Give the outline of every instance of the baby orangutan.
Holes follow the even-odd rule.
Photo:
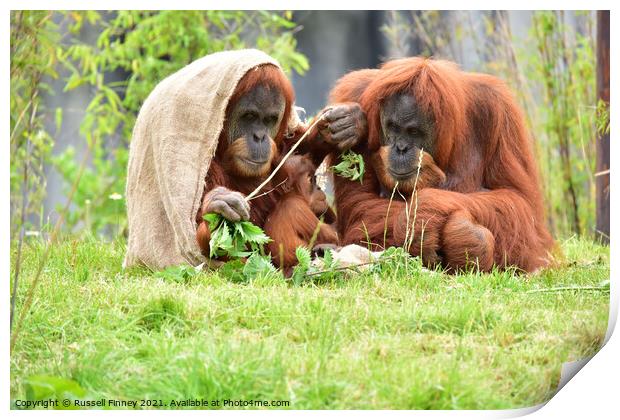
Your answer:
[[[284,269],[294,266],[297,262],[295,251],[298,246],[308,247],[312,244],[338,244],[338,238],[335,230],[329,223],[334,223],[335,215],[327,203],[325,193],[316,185],[315,174],[316,167],[307,156],[293,155],[286,162],[280,171],[279,178],[283,180],[283,185],[274,193],[278,194],[277,203],[272,212],[268,216],[264,227],[265,233],[273,240],[268,245],[268,250],[271,254],[274,264]],[[322,222],[319,217],[324,217]]]

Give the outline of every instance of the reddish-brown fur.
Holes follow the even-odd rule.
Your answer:
[[[331,102],[359,102],[368,118],[368,139],[358,150],[364,154],[367,166],[363,184],[335,177],[336,206],[341,243],[365,243],[368,239],[376,247],[404,244],[408,222],[413,223],[414,211],[407,218],[404,200],[389,202],[373,159],[380,150],[381,129],[379,115],[382,102],[396,92],[412,92],[421,106],[434,117],[437,135],[433,159],[447,177],[441,188],[418,188],[414,243],[410,251],[414,255],[420,255],[427,264],[441,262],[453,269],[461,269],[474,254],[481,268],[488,270],[494,264],[500,267],[515,266],[529,272],[549,264],[553,241],[545,225],[538,173],[523,115],[506,86],[498,79],[488,75],[462,72],[453,63],[421,58],[408,58],[387,63],[379,70],[364,70],[347,74],[337,84],[330,97]]]
[[[253,191],[273,170],[281,160],[282,150],[288,146],[284,144],[287,123],[289,119],[295,94],[290,83],[279,69],[271,65],[264,65],[251,70],[241,79],[228,104],[226,114],[227,119],[238,100],[259,84],[266,84],[279,90],[285,98],[285,111],[276,136],[272,142],[272,162],[265,175],[249,178],[240,173],[230,162],[230,156],[245,153],[245,142],[235,142],[228,146],[227,132],[230,122],[226,120],[219,139],[215,157],[211,162],[205,181],[203,200],[207,192],[221,186],[246,195]],[[312,211],[310,198],[294,192],[297,187],[292,182],[290,193],[282,195],[283,186],[277,187],[288,176],[287,172],[294,173],[290,168],[289,171],[282,170],[260,191],[270,193],[258,196],[250,202],[250,221],[258,226],[265,228],[268,235],[274,235],[280,243],[284,244],[285,263],[291,265],[289,256],[294,254],[297,243],[289,242],[289,238],[306,238],[308,229],[314,232],[319,220]],[[210,234],[208,224],[203,221],[202,206],[196,216],[197,230],[196,238],[203,254],[208,257]],[[336,243],[335,232],[325,224],[320,231],[320,239],[324,242]],[[272,223],[266,226],[269,217]],[[287,163],[284,167],[291,167]],[[296,135],[304,134],[300,132]]]
[[[318,218],[330,212],[325,195],[312,180],[316,168],[307,156],[291,156],[282,168],[282,175],[286,177],[285,185],[278,192],[278,202],[272,213],[268,217],[264,228],[266,233],[273,241],[269,243],[268,248],[276,265],[285,268],[291,267],[297,263],[295,251],[298,246],[309,247],[314,237],[314,244],[337,244],[338,240],[336,232],[329,224],[327,220],[322,221]]]

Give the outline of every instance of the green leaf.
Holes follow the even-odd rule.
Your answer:
[[[71,401],[78,399],[84,399],[86,396],[86,391],[74,380],[51,376],[41,375],[29,377],[26,381],[26,399],[30,401],[35,401],[51,399],[62,400],[67,399]],[[59,406],[58,409],[76,409],[72,402],[69,407]]]
[[[155,273],[155,277],[165,280],[172,281],[179,283],[184,283],[193,277],[197,275],[200,271],[191,266],[187,265],[180,265],[178,266],[174,266],[168,267],[164,270]]]
[[[243,274],[247,280],[253,279],[260,276],[264,276],[271,273],[275,273],[276,269],[273,265],[269,257],[260,255],[254,252],[247,260],[245,265],[243,269]]]
[[[204,215],[203,214],[203,219],[209,223],[209,227],[210,231],[214,231],[217,227],[219,223],[223,220],[222,216],[219,215],[215,213],[209,213]]]
[[[351,151],[347,151],[340,156],[341,162],[336,165],[331,167],[332,171],[342,177],[347,178],[353,181],[358,180],[362,183],[365,169],[364,160],[362,155],[355,153]]]
[[[261,228],[257,226],[250,222],[242,221],[237,224],[240,228],[241,236],[249,242],[253,242],[259,244],[265,244],[271,240],[264,232]]]
[[[324,254],[323,258],[322,259],[325,271],[334,268],[335,262],[333,255],[333,253],[331,249],[327,249]]]
[[[236,247],[233,247],[233,248],[227,251],[227,256],[234,258],[244,258],[254,254],[253,253],[249,251],[245,251]]]
[[[301,246],[297,247],[295,252],[298,262],[297,266],[294,267],[293,272],[291,278],[295,285],[300,285],[303,281],[310,267],[311,261],[311,255],[309,250]]]
[[[306,271],[301,269],[299,266],[295,266],[292,273],[291,278],[292,282],[297,286],[301,285],[302,284],[306,274]]]
[[[212,257],[226,255],[228,251],[232,249],[233,247],[232,237],[231,237],[226,223],[221,223],[217,228],[211,231],[211,236],[209,244],[210,248],[210,256]]]
[[[235,222],[228,221],[218,214],[210,213],[202,216],[209,224],[211,233],[210,246],[210,257],[221,256],[227,256],[235,258],[248,257],[254,252],[259,251],[261,246],[271,240],[264,232],[261,228],[247,221]]]
[[[82,78],[77,74],[73,74],[69,79],[63,91],[66,92],[74,89],[85,83],[85,80]]]
[[[209,242],[209,246],[210,250],[209,255],[211,258],[216,257],[226,256],[234,258],[241,258],[250,256],[254,252],[261,251],[261,246],[271,240],[261,228],[250,222],[245,221],[241,222],[232,222],[215,213],[204,214],[203,218],[209,223],[209,227],[211,231],[211,238]]]
[[[305,267],[306,269],[309,268],[311,261],[311,254],[309,250],[307,248],[299,246],[298,248],[297,246],[295,253],[298,261],[298,265],[301,266]]]
[[[55,120],[56,130],[58,131],[61,129],[63,117],[63,110],[61,107],[57,107],[55,111]]]
[[[243,273],[245,267],[245,263],[237,258],[232,260],[228,261],[220,267],[219,266],[218,272],[223,278],[228,279],[233,282],[244,282],[246,279]]]

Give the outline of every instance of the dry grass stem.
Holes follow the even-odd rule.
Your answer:
[[[330,110],[327,108],[310,126],[302,136],[297,141],[291,148],[272,172],[259,186],[246,197],[246,201],[251,201],[265,185],[267,185],[286,161],[294,152],[303,141],[305,140],[309,133],[313,131],[313,130],[320,121],[324,119],[325,113]]]

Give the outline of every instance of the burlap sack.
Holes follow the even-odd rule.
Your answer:
[[[223,126],[227,104],[239,81],[251,69],[263,64],[280,65],[273,58],[258,50],[238,50],[211,54],[197,60],[168,77],[157,85],[143,104],[135,125],[130,146],[126,193],[129,232],[127,252],[124,263],[125,268],[141,263],[153,269],[184,263],[195,265],[205,261],[195,240],[196,229],[195,220],[204,186],[204,179],[216,150],[218,139]],[[292,130],[300,123],[294,111],[288,128]]]

